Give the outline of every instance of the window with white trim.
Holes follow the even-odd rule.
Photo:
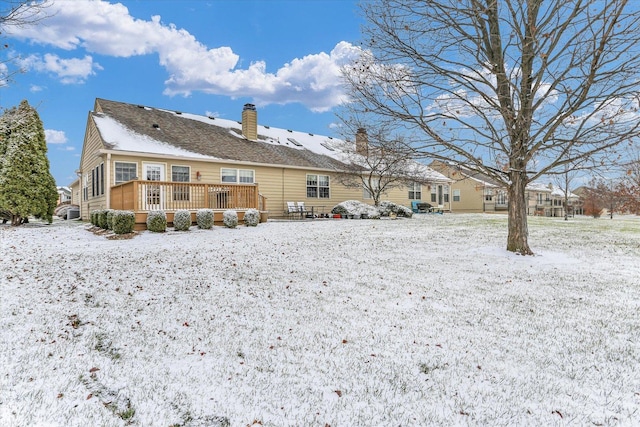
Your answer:
[[[137,163],[119,162],[114,162],[115,172],[115,184],[126,182],[135,179],[137,176]]]
[[[485,192],[485,201],[492,201],[493,199],[493,189],[489,188],[486,188],[484,194]]]
[[[221,182],[228,183],[244,183],[253,184],[255,181],[255,174],[254,170],[237,169],[227,168],[221,168]]]
[[[328,175],[324,175],[308,174],[306,178],[307,198],[330,198],[330,181]]]
[[[453,202],[459,202],[461,197],[461,190],[459,189],[454,189],[452,190],[453,194]]]
[[[408,189],[408,198],[411,200],[420,200],[422,197],[421,184],[416,182],[414,182],[409,184]]]
[[[104,187],[105,189],[104,180],[104,163],[101,163],[91,170],[91,197],[96,197],[104,195]]]
[[[506,205],[507,203],[507,195],[506,191],[502,190],[498,190],[496,196],[496,202],[497,204]]]
[[[173,182],[190,182],[190,167],[186,166],[177,166],[171,165],[171,176]],[[173,201],[189,201],[190,197],[189,185],[180,186],[182,185],[173,185]]]
[[[370,190],[369,186],[363,184],[363,198],[366,199],[373,199],[373,195],[371,191]],[[371,189],[372,189],[376,192],[378,192],[380,188],[380,179],[378,178],[371,178]]]
[[[85,173],[82,178],[83,188],[82,192],[83,196],[83,200],[86,201],[88,200],[89,190],[89,177],[88,173]]]

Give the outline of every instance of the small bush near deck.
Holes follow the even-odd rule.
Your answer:
[[[107,229],[112,230],[113,228],[113,215],[115,211],[116,210],[111,209],[107,209],[106,212],[107,212],[106,215],[107,216],[106,221]]]
[[[245,212],[244,217],[244,222],[246,226],[250,226],[254,227],[258,225],[260,221],[260,212],[256,209],[249,209]]]
[[[100,228],[104,229],[108,229],[107,218],[107,216],[108,210],[104,209],[98,211],[98,218],[97,220],[98,224],[97,224]]]
[[[235,228],[238,224],[238,216],[236,211],[234,210],[226,210],[223,214],[223,223],[225,227],[230,228]]]
[[[146,224],[149,231],[156,232],[166,232],[167,223],[166,214],[164,210],[156,210],[154,211],[149,211],[147,218]]]
[[[190,211],[186,210],[177,210],[174,215],[173,223],[175,231],[188,231],[191,225],[191,215]]]
[[[212,229],[214,222],[214,211],[210,209],[199,209],[196,213],[196,221],[199,228],[204,229]]]
[[[100,210],[94,210],[91,214],[92,225],[99,227],[99,224]]]
[[[112,228],[115,234],[125,234],[133,232],[135,223],[135,215],[133,211],[113,211]]]

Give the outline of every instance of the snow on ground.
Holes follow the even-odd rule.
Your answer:
[[[417,215],[407,220],[327,220],[265,223],[253,228],[199,230],[193,226],[189,232],[142,233],[131,240],[110,240],[87,231],[86,225],[73,221],[0,228],[0,247],[3,257],[0,291],[0,426],[229,426],[544,425],[639,425],[640,416],[640,218],[607,219],[530,218],[530,242],[537,256],[527,257],[506,253],[506,217],[497,215]]]

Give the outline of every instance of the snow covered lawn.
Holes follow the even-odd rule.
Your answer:
[[[0,227],[2,262],[0,293],[0,426],[262,426],[565,425],[640,425],[640,217],[588,219],[530,218],[530,243],[537,256],[524,257],[506,253],[506,217],[499,215],[421,215],[399,220],[321,220],[309,222],[271,222],[252,228],[197,230],[159,234],[144,232],[130,240],[111,240],[93,234],[77,222]]]

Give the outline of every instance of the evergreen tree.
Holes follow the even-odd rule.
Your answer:
[[[30,215],[45,219],[51,222],[58,196],[55,181],[50,173],[45,136],[43,125],[35,109],[30,106],[27,101],[23,100],[18,107],[8,110],[0,119],[0,210],[8,212],[11,216],[13,225],[19,225]]]

